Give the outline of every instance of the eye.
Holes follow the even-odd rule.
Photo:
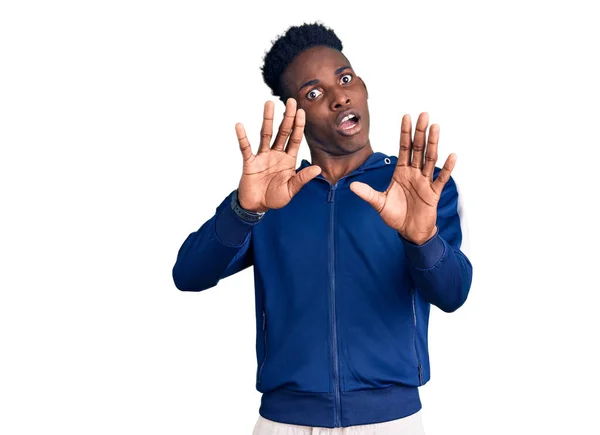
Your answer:
[[[353,78],[351,74],[344,74],[341,79],[342,83],[346,84],[350,82]],[[348,80],[344,81],[344,77],[345,79],[347,76]]]
[[[316,89],[313,89],[306,94],[307,99],[312,100],[318,97],[321,93],[322,92]]]

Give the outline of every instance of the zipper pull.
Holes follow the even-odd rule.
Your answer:
[[[336,185],[334,185],[330,187],[330,191],[329,192],[327,201],[328,203],[332,203],[334,199],[335,193],[335,189]]]
[[[266,315],[264,310],[263,312],[263,330],[265,330],[266,324]]]

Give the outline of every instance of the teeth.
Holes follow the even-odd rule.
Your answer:
[[[355,115],[354,114],[350,114],[346,116],[341,120],[340,124],[350,119],[355,118]]]

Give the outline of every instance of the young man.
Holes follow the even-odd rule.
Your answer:
[[[342,53],[342,44],[333,31],[317,23],[292,27],[272,45],[262,69],[265,82],[286,106],[284,118],[272,144],[274,103],[266,102],[260,144],[255,155],[241,123],[235,126],[244,163],[240,184],[217,208],[214,216],[187,238],[180,249],[172,272],[176,287],[184,291],[200,291],[215,286],[219,280],[254,265],[255,288],[257,373],[256,387],[263,395],[254,434],[313,433],[315,428],[339,428],[328,433],[423,434],[418,388],[431,378],[426,335],[431,304],[451,313],[465,303],[472,279],[472,266],[460,248],[462,239],[457,187],[450,175],[457,158],[452,153],[441,169],[436,167],[439,127],[433,124],[427,133],[428,115],[420,114],[413,139],[410,116],[402,118],[399,157],[373,151],[369,138],[368,92],[365,84]],[[304,133],[313,162],[302,161],[296,169],[297,153]]]

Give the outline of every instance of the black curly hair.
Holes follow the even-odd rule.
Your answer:
[[[285,34],[274,41],[271,48],[264,57],[264,63],[261,69],[264,81],[270,88],[274,96],[278,96],[281,101],[285,103],[286,98],[284,86],[282,86],[281,77],[286,68],[293,59],[303,51],[313,46],[320,45],[328,46],[341,52],[343,48],[342,42],[338,37],[333,30],[325,26],[322,23],[317,22],[309,24],[305,23],[299,26],[293,26],[288,29]]]

